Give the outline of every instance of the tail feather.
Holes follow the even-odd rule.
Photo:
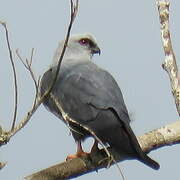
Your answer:
[[[158,170],[160,167],[160,165],[155,161],[148,156],[147,156],[145,152],[143,152],[138,142],[136,137],[130,127],[129,124],[125,124],[125,128],[131,140],[131,144],[132,143],[134,148],[137,153],[138,157],[137,157],[139,161],[140,161],[153,169]]]
[[[141,160],[141,162],[155,170],[158,170],[160,167],[160,165],[155,161],[149,157],[145,154],[144,153],[143,158],[141,155],[138,159],[140,162]]]

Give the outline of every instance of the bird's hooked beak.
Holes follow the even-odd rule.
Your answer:
[[[91,48],[91,52],[94,56],[94,54],[99,54],[100,56],[101,52],[101,51],[99,47],[97,46],[95,46]]]

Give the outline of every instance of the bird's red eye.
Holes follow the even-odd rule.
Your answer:
[[[86,39],[82,39],[78,41],[80,42],[79,43],[82,45],[87,45],[89,41]]]

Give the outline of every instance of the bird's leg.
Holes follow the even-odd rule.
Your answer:
[[[88,153],[83,151],[82,145],[80,140],[78,141],[77,142],[77,150],[76,154],[68,155],[66,159],[67,160],[68,160],[80,157],[85,156],[88,154],[90,153]]]
[[[91,149],[90,154],[93,153],[91,154],[98,152],[99,150],[98,146],[98,142],[95,138],[94,141],[94,143]],[[90,159],[95,168],[95,171],[98,172],[98,168],[95,167],[97,167],[97,163],[90,155],[89,157]]]
[[[81,141],[78,141],[77,144],[77,151],[76,155],[79,157],[84,156],[82,155],[87,155],[89,153],[84,152],[82,146]]]

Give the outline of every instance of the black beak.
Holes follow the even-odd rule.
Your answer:
[[[99,54],[100,56],[101,52],[101,51],[99,47],[97,46],[95,46],[91,48],[91,51],[93,55],[95,54]]]

